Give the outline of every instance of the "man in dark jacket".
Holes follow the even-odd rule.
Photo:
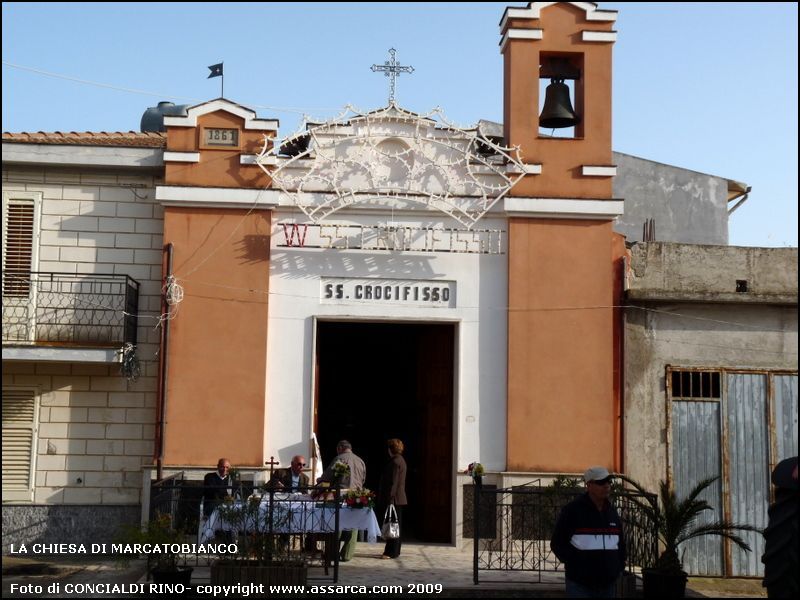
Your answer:
[[[203,484],[204,488],[204,498],[203,511],[205,518],[209,517],[226,496],[232,496],[237,482],[230,476],[231,462],[226,458],[220,458],[217,467],[217,471],[209,473],[205,475]]]
[[[763,586],[767,588],[768,598],[792,598],[797,596],[800,585],[798,568],[798,456],[782,460],[774,469],[772,475],[772,482],[775,487],[775,501],[770,507],[768,525],[764,532],[765,541],[764,552],[761,560],[764,564]]]
[[[309,479],[307,475],[302,472],[306,465],[306,459],[301,455],[297,455],[292,458],[290,469],[280,469],[275,472],[268,484],[269,487],[288,492],[307,492],[309,485]]]
[[[616,582],[624,567],[626,554],[621,520],[616,510],[609,500],[611,476],[605,467],[592,467],[584,473],[587,492],[566,505],[560,513],[551,542],[551,549],[565,566],[566,576],[566,596],[574,598],[614,598]]]

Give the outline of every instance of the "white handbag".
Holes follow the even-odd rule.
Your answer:
[[[387,508],[384,517],[384,522],[381,529],[381,536],[385,539],[398,539],[400,536],[400,526],[394,504],[390,504]]]

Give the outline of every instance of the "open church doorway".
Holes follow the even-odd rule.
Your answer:
[[[430,543],[452,543],[453,432],[455,324],[379,322],[335,322],[319,321],[317,325],[316,348],[316,398],[314,410],[314,423],[325,465],[333,459],[337,440],[346,439],[352,443],[354,452],[366,462],[367,470],[366,487],[377,492],[381,470],[388,459],[386,440],[399,437],[405,444],[404,456],[408,466],[406,489],[409,505],[404,511],[404,539]]]

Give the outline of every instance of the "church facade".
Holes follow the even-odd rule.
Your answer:
[[[797,249],[752,253],[726,248],[728,204],[742,199],[748,188],[740,183],[611,152],[611,74],[615,14],[590,3],[537,3],[507,9],[500,24],[504,61],[504,124],[482,122],[466,130],[449,123],[441,113],[416,114],[393,102],[368,113],[347,112],[327,122],[309,122],[294,135],[278,140],[278,122],[224,98],[161,115],[164,132],[117,134],[3,134],[4,241],[4,284],[3,348],[4,456],[13,454],[15,479],[3,481],[14,502],[3,508],[4,541],[103,535],[101,528],[70,531],[67,522],[113,523],[137,518],[154,478],[181,471],[198,480],[223,456],[258,480],[275,460],[284,467],[296,453],[312,458],[315,436],[327,464],[339,439],[348,439],[367,465],[367,487],[376,487],[388,437],[404,439],[409,467],[407,532],[422,542],[461,544],[464,540],[466,466],[483,463],[486,484],[504,487],[580,473],[593,464],[628,473],[650,485],[691,470],[677,450],[683,430],[673,413],[694,397],[675,393],[671,373],[709,371],[708,382],[754,370],[765,379],[750,389],[771,399],[779,386],[782,430],[767,423],[762,472],[797,446],[797,360],[796,349]],[[637,236],[645,217],[658,216],[667,246]],[[95,323],[68,328],[59,319],[84,320],[86,307],[104,307],[101,337]],[[693,351],[708,340],[711,321],[724,351]],[[735,469],[719,460],[711,471],[729,481]],[[661,314],[678,304],[681,332]],[[740,320],[750,333],[746,345],[730,325]],[[718,494],[729,510],[734,493],[726,482]],[[681,197],[683,181],[703,197]],[[717,244],[712,251],[692,251],[693,244]],[[555,110],[547,111],[553,93],[563,94]],[[662,345],[663,331],[672,332],[675,344]],[[682,251],[698,266],[686,272]],[[67,271],[70,283],[47,283]],[[720,562],[709,570],[736,575]],[[20,420],[6,423],[7,404]],[[45,531],[34,523],[59,523]],[[702,278],[717,274],[706,290]]]
[[[415,115],[392,102],[383,109],[313,124],[274,147],[275,125],[224,99],[191,108],[185,116],[166,116],[165,182],[155,192],[164,209],[164,243],[171,246],[171,274],[183,292],[169,326],[162,446],[164,465],[210,464],[224,454],[240,465],[259,466],[275,455],[284,463],[295,453],[308,453],[310,434],[315,433],[328,460],[338,439],[347,438],[368,463],[368,482],[377,480],[387,438],[404,438],[415,484],[409,512],[422,541],[453,542],[460,538],[462,471],[472,461],[480,461],[499,485],[526,481],[547,473],[579,472],[592,463],[620,467],[620,392],[615,273],[619,276],[624,244],[611,228],[623,205],[612,197],[610,74],[614,13],[576,6],[508,10],[502,28],[506,73],[506,109],[502,137],[484,127],[461,131],[437,115]],[[537,118],[540,63],[575,78],[575,103],[582,115],[570,138],[540,136]]]

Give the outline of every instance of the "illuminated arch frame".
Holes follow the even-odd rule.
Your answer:
[[[420,204],[441,211],[469,229],[514,187],[526,173],[538,173],[539,165],[523,164],[518,147],[511,148],[500,145],[478,127],[467,129],[459,128],[446,120],[438,108],[425,115],[418,115],[391,104],[385,108],[368,113],[359,112],[349,106],[337,117],[322,123],[305,120],[299,131],[270,146],[268,138],[255,162],[271,177],[274,187],[286,194],[311,222],[318,223],[340,209],[359,203],[385,201],[388,205],[402,207],[408,203]],[[290,158],[280,156],[280,148],[293,143],[304,149]],[[405,171],[405,176],[388,181],[384,173],[388,166],[390,171],[398,166]],[[391,152],[382,148],[387,140],[396,140],[394,147],[402,146],[406,150]],[[363,177],[359,185],[347,184],[347,177],[355,172]],[[440,189],[432,192],[428,183],[432,177],[440,182]]]

